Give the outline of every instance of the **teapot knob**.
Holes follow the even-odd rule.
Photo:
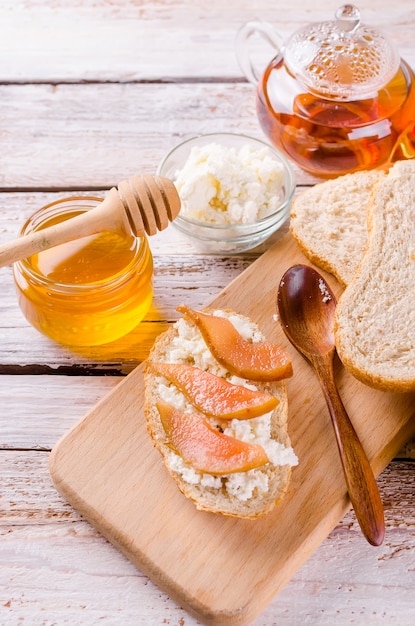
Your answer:
[[[347,32],[351,32],[360,26],[360,13],[359,9],[355,6],[351,4],[347,4],[338,8],[335,14],[335,18],[337,22],[336,26],[337,25],[340,31]]]

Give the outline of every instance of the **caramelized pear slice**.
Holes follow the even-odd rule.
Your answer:
[[[207,416],[222,419],[237,419],[241,420],[255,418],[273,410],[280,403],[274,396],[231,383],[211,373],[190,365],[174,363],[149,362],[148,366],[156,374],[162,376],[177,387],[188,399],[192,405]]]
[[[192,310],[184,305],[180,305],[177,310],[193,321],[200,331],[209,349],[218,362],[230,372],[242,378],[255,381],[275,381],[290,377],[293,373],[291,359],[288,353],[275,343],[267,342],[250,342],[244,339],[235,328],[229,319]]]
[[[199,471],[210,474],[220,475],[246,471],[263,466],[270,461],[261,445],[247,443],[221,433],[210,425],[203,417],[193,414],[184,413],[164,401],[160,401],[155,404],[159,412],[161,421],[172,449],[182,457],[184,461]]]

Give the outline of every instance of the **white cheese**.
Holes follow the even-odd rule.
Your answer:
[[[277,210],[283,198],[283,172],[281,164],[272,158],[267,148],[256,149],[247,144],[238,149],[213,143],[200,147],[193,147],[183,168],[176,173],[174,182],[181,199],[181,214],[202,222],[221,225],[250,224],[271,214]]]
[[[244,502],[254,495],[255,491],[259,496],[268,492],[268,477],[266,473],[256,470],[250,470],[246,472],[236,473],[228,476],[228,479],[226,483],[226,488],[229,494],[234,496]]]
[[[184,480],[190,484],[200,484],[205,487],[221,490],[224,486],[230,495],[245,501],[255,494],[268,492],[268,478],[266,473],[260,468],[223,476],[214,476],[197,471],[185,463],[181,457],[172,451],[169,455],[169,466],[171,470],[180,474]],[[221,420],[220,424],[225,434],[249,443],[260,444],[265,450],[271,464],[296,466],[298,460],[292,448],[287,447],[271,438],[271,413],[248,420],[235,419],[228,421]],[[178,334],[171,343],[166,355],[166,361],[173,363],[189,363],[222,377],[229,373],[215,359],[206,345],[198,329],[181,318],[176,323]],[[196,411],[177,387],[160,376],[158,382],[158,394],[164,401],[185,412]],[[264,339],[263,335],[246,320],[221,310],[214,311],[215,315],[227,317],[244,337],[256,342]],[[239,384],[255,390],[255,385],[243,379],[228,375],[226,379],[235,384]],[[218,421],[210,419],[211,425],[217,425]]]

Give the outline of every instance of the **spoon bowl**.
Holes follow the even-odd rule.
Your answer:
[[[280,283],[280,287],[278,291],[278,307],[284,327],[284,331],[292,344],[308,359],[313,355],[329,353],[334,350],[334,335],[333,330],[336,299],[328,285],[320,275],[309,267],[304,265],[295,265],[287,271]]]
[[[334,334],[333,330],[336,299],[330,288],[322,276],[311,267],[304,265],[296,265],[287,270],[280,281],[277,296],[277,306],[282,327],[287,337],[294,347],[303,355],[313,368],[322,388],[333,424],[349,496],[362,531],[369,543],[377,546],[382,544],[385,530],[383,508],[375,478],[368,460],[340,397],[334,378],[333,361],[335,350]]]

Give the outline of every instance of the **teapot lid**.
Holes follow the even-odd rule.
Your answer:
[[[347,4],[340,7],[335,14],[335,20],[309,25],[295,33],[287,42],[284,54],[285,62],[289,70],[311,91],[325,97],[343,100],[350,100],[373,97],[377,91],[391,80],[397,71],[399,64],[399,56],[395,48],[382,33],[360,22],[360,11],[353,5]]]

